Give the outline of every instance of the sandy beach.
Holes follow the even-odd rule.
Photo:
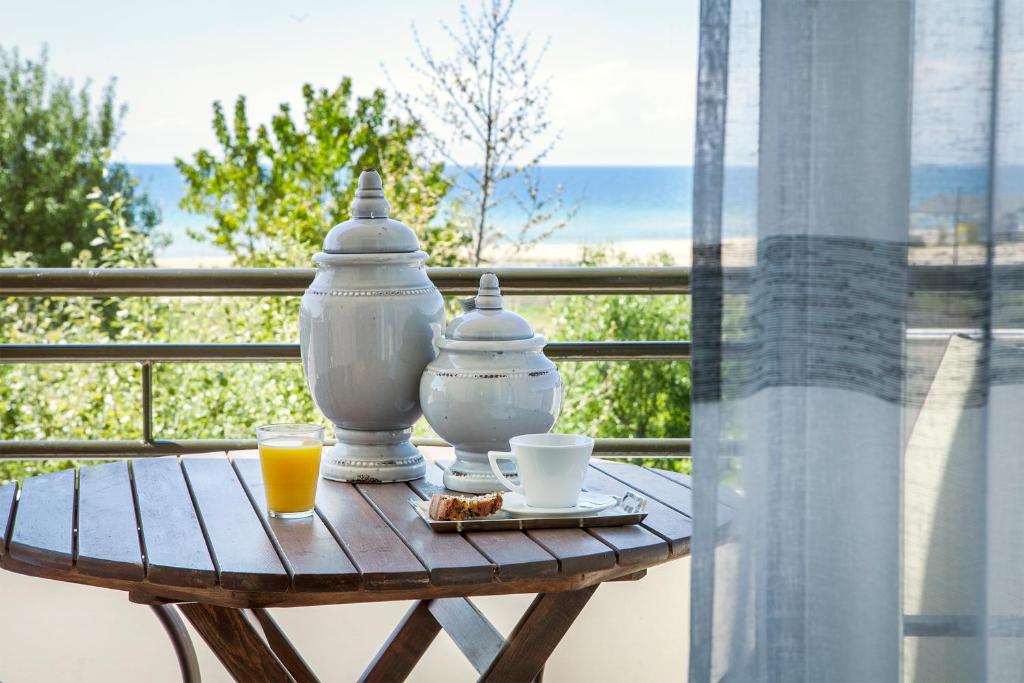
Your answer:
[[[691,239],[675,239],[671,240],[637,240],[616,242],[612,244],[546,243],[516,252],[495,250],[488,265],[518,265],[567,266],[578,265],[586,248],[607,250],[614,260],[636,261],[654,263],[661,253],[668,254],[672,265],[691,265]],[[156,259],[158,268],[221,268],[233,266],[229,256],[217,255],[216,256],[160,257]]]

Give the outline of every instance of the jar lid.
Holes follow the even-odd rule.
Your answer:
[[[334,226],[325,237],[322,250],[329,254],[349,254],[415,252],[419,249],[417,237],[411,228],[388,217],[390,206],[384,194],[381,177],[375,169],[366,169],[360,175],[356,192],[351,208],[352,219]]]
[[[495,341],[530,339],[534,337],[533,329],[524,318],[503,308],[503,301],[497,276],[491,272],[481,276],[478,293],[475,297],[464,301],[463,305],[467,312],[451,321],[446,329],[445,337],[450,340]]]

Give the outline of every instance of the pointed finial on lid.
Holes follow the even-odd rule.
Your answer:
[[[525,319],[515,313],[504,308],[497,276],[493,273],[486,273],[481,276],[478,293],[475,297],[461,301],[465,313],[451,321],[445,331],[445,337],[452,340],[469,341],[503,341],[529,339],[535,336],[531,326]]]
[[[381,176],[376,170],[369,168],[362,171],[359,177],[358,185],[353,202],[350,208],[352,218],[384,218],[388,217],[390,206],[384,195]]]
[[[503,298],[500,291],[498,277],[493,273],[486,273],[481,276],[478,294],[475,298],[475,309],[503,309]]]

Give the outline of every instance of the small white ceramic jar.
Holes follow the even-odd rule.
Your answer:
[[[504,309],[497,276],[489,273],[482,276],[478,295],[467,302],[468,312],[452,321],[442,335],[438,325],[436,339],[439,355],[425,369],[420,384],[420,403],[427,421],[440,436],[455,447],[456,460],[444,473],[444,483],[449,489],[469,493],[484,493],[504,489],[491,472],[487,456],[488,450],[509,450],[509,438],[522,434],[543,433],[551,429],[560,411],[563,384],[554,365],[543,353],[545,338],[535,334],[526,319]],[[502,463],[502,472],[511,477],[516,477],[514,463]]]

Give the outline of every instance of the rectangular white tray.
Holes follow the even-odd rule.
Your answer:
[[[628,492],[615,506],[597,513],[577,516],[523,517],[511,515],[503,510],[487,517],[457,521],[439,521],[431,519],[429,515],[429,500],[409,499],[411,505],[423,521],[434,531],[445,533],[480,530],[515,530],[557,528],[579,528],[620,526],[640,523],[646,516],[646,499]]]

